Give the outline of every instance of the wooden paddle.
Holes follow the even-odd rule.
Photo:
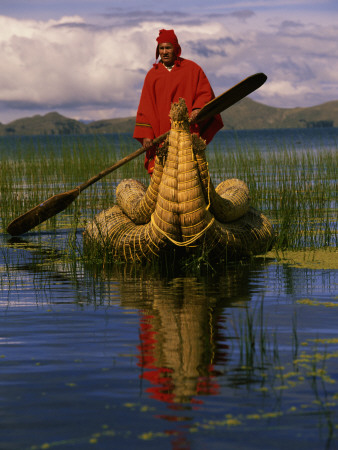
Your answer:
[[[13,236],[18,236],[30,230],[46,220],[65,210],[79,195],[85,189],[128,162],[145,152],[146,148],[142,147],[131,154],[125,157],[113,165],[73,189],[63,193],[57,194],[51,197],[27,212],[13,220],[7,227],[7,232]],[[263,85],[267,78],[265,74],[261,73],[257,73],[245,79],[208,103],[201,109],[196,117],[195,122],[199,123],[203,122],[228,108]],[[169,133],[169,131],[153,140],[154,145],[161,143]]]

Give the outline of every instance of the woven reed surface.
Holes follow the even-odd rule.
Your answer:
[[[158,257],[160,253],[176,246],[195,247],[203,247],[210,255],[216,257],[265,253],[273,240],[274,233],[271,225],[267,218],[250,206],[249,189],[243,181],[235,179],[226,180],[215,189],[212,183],[205,155],[205,143],[196,136],[192,136],[189,130],[188,114],[184,100],[172,105],[170,114],[172,122],[169,138],[161,150],[161,156],[156,156],[154,172],[148,189],[136,180],[123,180],[117,187],[116,196],[118,205],[97,215],[92,223],[88,225],[85,231],[86,242],[90,241],[110,249],[113,258],[128,261],[143,261]]]
[[[138,181],[133,179],[124,180],[117,186],[116,193],[116,199],[117,203],[127,216],[136,224],[145,224],[149,222],[152,214],[154,212],[158,196],[159,187],[162,179],[163,171],[163,158],[156,157],[156,162],[150,184],[148,188]]]

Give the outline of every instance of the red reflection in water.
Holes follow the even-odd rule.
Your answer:
[[[194,315],[194,308],[189,315],[186,310],[172,312],[172,317],[167,310],[164,316],[167,320],[164,326],[156,314],[143,314],[140,319],[140,341],[138,359],[138,364],[143,370],[140,377],[150,383],[146,390],[150,397],[165,403],[170,410],[180,411],[198,408],[204,402],[199,396],[219,394],[219,386],[216,379],[217,373],[214,369],[215,363],[227,362],[227,355],[228,345],[215,341],[224,337],[219,334],[218,327],[222,326],[219,319],[216,327],[211,323],[213,318],[207,315],[202,308],[202,314]],[[162,415],[158,417],[172,422],[186,420],[180,415]]]
[[[228,347],[224,342],[224,336],[220,332],[223,327],[224,316],[216,318],[207,308],[193,305],[184,305],[179,309],[171,309],[167,307],[164,311],[152,310],[153,314],[143,313],[140,319],[140,341],[138,359],[138,366],[142,368],[140,378],[149,382],[146,391],[150,397],[166,404],[171,414],[156,415],[156,417],[171,422],[182,423],[175,428],[166,431],[167,435],[173,435],[172,448],[176,450],[186,450],[190,449],[188,428],[190,419],[188,411],[198,409],[203,403],[202,396],[218,395],[220,390],[216,378],[218,374],[214,369],[217,364],[226,363]]]

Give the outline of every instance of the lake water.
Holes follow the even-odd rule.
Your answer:
[[[89,266],[78,260],[65,263],[62,254],[72,230],[33,231],[19,239],[11,239],[7,233],[0,234],[0,449],[74,448],[79,449],[220,449],[338,449],[338,281],[336,252],[295,253],[293,261],[279,263],[274,255],[195,274],[190,269],[182,272],[128,265]],[[265,151],[277,149],[287,141],[301,150],[308,148],[337,148],[337,129],[316,130],[281,130],[229,133],[227,137],[236,148],[239,139],[256,139],[257,146]],[[0,149],[7,149],[9,144],[2,140]],[[78,230],[77,237],[81,247],[82,230]]]
[[[235,150],[239,147],[255,148],[261,151],[272,151],[287,148],[301,150],[307,150],[336,149],[338,144],[338,127],[329,127],[326,128],[273,129],[259,130],[228,130],[218,132],[208,147],[208,152],[214,148],[226,146],[227,151]],[[0,138],[0,158],[5,155],[11,154],[19,149],[22,152],[33,147],[41,149],[45,146],[48,150],[52,147],[57,152],[65,145],[70,147],[81,139],[93,142],[101,142],[106,140],[120,148],[122,143],[135,145],[135,141],[131,134],[123,133],[122,134],[90,135],[81,136],[75,135],[49,136],[12,136]]]

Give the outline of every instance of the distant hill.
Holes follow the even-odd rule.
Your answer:
[[[334,127],[338,127],[338,100],[307,108],[277,108],[265,105],[247,97],[222,113],[224,128],[237,130],[250,129],[283,128]],[[115,133],[130,133],[134,131],[135,117],[101,120],[88,123],[67,118],[56,112],[52,112],[42,116],[38,115],[28,118],[19,119],[6,124],[0,124],[0,136],[19,135],[45,135]]]
[[[338,127],[338,101],[333,101],[312,107],[302,108],[277,108],[269,106],[256,102],[249,98],[245,98],[221,114],[223,119],[225,129],[255,129],[278,128],[299,128],[322,127]]]
[[[81,134],[86,132],[86,125],[79,121],[67,118],[54,111],[43,116],[38,115],[28,118],[24,118],[13,121],[6,125],[0,124],[0,135],[50,135],[73,134]]]

